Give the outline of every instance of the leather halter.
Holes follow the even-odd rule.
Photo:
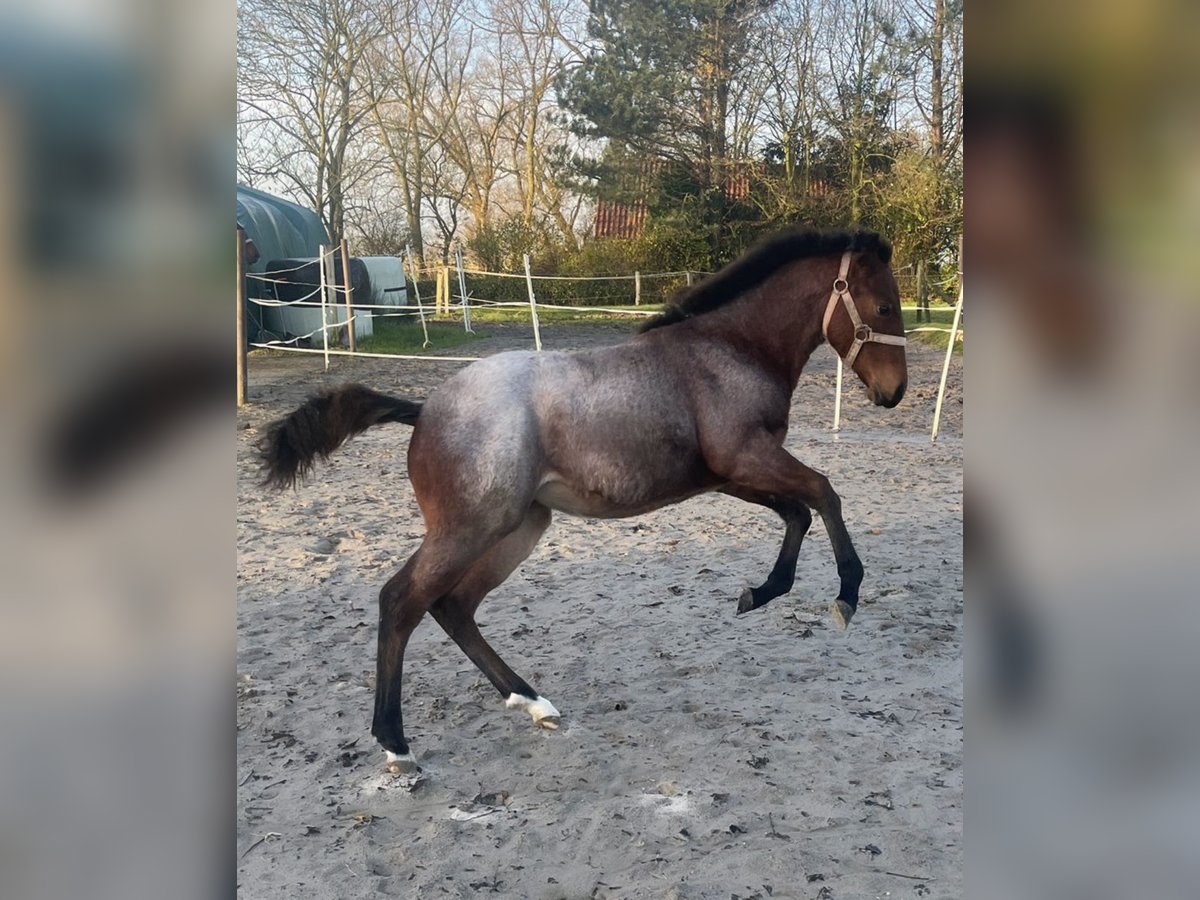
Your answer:
[[[842,256],[839,274],[833,285],[833,290],[825,312],[822,324],[822,332],[825,338],[844,361],[845,365],[851,366],[865,343],[872,342],[901,346],[906,345],[906,337],[876,333],[861,318],[850,294],[847,279],[852,252],[847,251]],[[854,327],[854,339],[846,354],[841,354],[829,339],[828,327],[839,300],[842,300]]]

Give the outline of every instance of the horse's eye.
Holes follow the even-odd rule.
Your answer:
[[[883,317],[889,316],[892,311],[892,307],[889,305],[882,305],[878,307],[878,314]]]

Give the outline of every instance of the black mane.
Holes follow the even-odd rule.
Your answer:
[[[700,283],[677,292],[667,303],[663,312],[645,322],[638,331],[643,332],[675,323],[718,308],[732,301],[747,290],[759,284],[781,267],[798,259],[861,251],[874,252],[884,264],[890,262],[892,250],[890,244],[876,232],[864,230],[819,230],[803,226],[776,233],[761,241],[737,259]]]

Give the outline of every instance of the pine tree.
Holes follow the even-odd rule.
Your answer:
[[[731,174],[727,128],[731,82],[745,65],[749,34],[754,17],[774,0],[593,0],[588,26],[589,36],[599,46],[559,84],[560,103],[573,117],[577,135],[608,140],[611,151],[606,160],[663,161],[676,189],[660,179],[659,185],[674,202],[684,198],[669,195],[681,189],[699,196],[713,261],[722,261],[728,232],[726,188]],[[600,168],[601,179],[620,179],[620,174]]]

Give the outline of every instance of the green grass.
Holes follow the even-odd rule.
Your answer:
[[[538,316],[540,322],[552,324],[600,322],[619,322],[633,325],[644,317],[612,313],[572,310],[548,309],[539,305]],[[528,306],[471,309],[471,318],[473,323],[491,323],[528,324],[531,317]],[[647,312],[659,312],[662,308],[661,304],[644,304],[639,306],[631,305],[616,305],[603,308],[608,309]],[[461,324],[461,313],[457,313],[448,318],[440,316],[439,321],[457,321]]]
[[[358,349],[366,352],[392,354],[412,354],[453,348],[477,339],[481,336],[465,332],[460,322],[431,320],[427,322],[430,347],[424,347],[424,334],[420,321],[412,317],[396,318],[375,317],[373,321],[374,335],[358,341]]]
[[[428,317],[428,327],[431,347],[423,348],[423,335],[420,323],[416,318],[376,318],[374,322],[375,336],[360,340],[359,347],[365,352],[409,354],[454,348],[485,336],[478,334],[468,334],[463,330],[460,312],[450,316]],[[539,306],[538,315],[542,324],[617,323],[626,324],[633,328],[642,318],[610,313],[547,309]],[[529,311],[527,307],[501,307],[497,308],[471,310],[472,322],[482,325],[493,324],[529,325]],[[953,321],[954,309],[940,304],[931,307],[931,322],[917,322],[917,310],[903,310],[905,329],[929,325],[949,329]],[[948,343],[948,332],[922,332],[910,336],[913,340],[943,350]],[[608,307],[614,309],[658,312],[662,305],[645,304],[640,306],[624,305]],[[959,356],[963,351],[961,332],[954,352]]]
[[[938,305],[930,308],[932,322],[917,322],[918,310],[903,309],[902,314],[906,328],[917,327],[925,325],[943,326],[948,327],[952,325],[954,314],[954,308]]]
[[[954,308],[938,304],[930,306],[931,321],[917,321],[918,311],[906,309],[901,311],[906,329],[929,326],[947,329],[943,332],[922,332],[909,335],[910,339],[940,349],[945,350],[949,340],[949,328],[953,325]],[[964,345],[963,326],[960,321],[960,329],[954,352],[957,356],[962,354]]]
[[[539,321],[555,323],[608,321],[631,322],[635,321],[634,317],[611,313],[548,309],[538,305]],[[529,309],[523,306],[471,310],[472,322],[493,323],[525,324],[529,322]],[[954,312],[952,307],[938,305],[931,307],[931,322],[917,322],[917,310],[904,310],[902,314],[907,328],[929,325],[949,328],[952,323]],[[640,306],[628,305],[614,305],[606,309],[652,312],[659,312],[662,308],[661,304],[645,304]],[[439,317],[438,322],[462,321],[457,312],[453,317]]]

